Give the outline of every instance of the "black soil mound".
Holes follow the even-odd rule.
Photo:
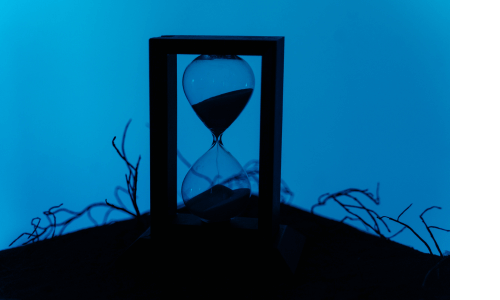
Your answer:
[[[306,240],[295,274],[276,278],[272,287],[261,290],[255,281],[244,282],[229,295],[222,292],[230,290],[229,284],[216,268],[208,270],[198,270],[185,261],[186,270],[181,275],[167,266],[160,270],[154,266],[142,269],[134,269],[131,262],[129,272],[115,268],[114,261],[143,233],[137,229],[134,219],[87,229],[20,247],[6,250],[0,252],[0,299],[197,299],[204,296],[214,296],[218,299],[228,296],[239,299],[450,299],[450,262],[449,255],[432,273],[428,272],[440,261],[439,257],[417,251],[409,247],[371,235],[339,222],[323,218],[281,203],[280,223],[290,226],[305,236]],[[254,218],[258,209],[255,197],[243,215]],[[145,223],[150,224],[150,215],[144,215]],[[177,246],[165,242],[165,249]],[[261,274],[251,274],[257,278],[267,271],[262,270]],[[138,257],[136,263],[140,264],[144,257]],[[422,286],[427,275],[426,284]]]

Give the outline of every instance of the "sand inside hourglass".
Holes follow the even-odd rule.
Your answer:
[[[225,216],[236,216],[242,212],[247,206],[251,191],[247,188],[243,188],[232,190],[225,186],[219,184],[194,197],[187,201],[186,205],[192,213],[203,219],[213,221],[225,220]]]
[[[253,89],[241,89],[209,98],[191,106],[194,110],[201,120],[212,133],[217,137],[225,131],[234,121],[239,115],[246,105],[252,95]]]

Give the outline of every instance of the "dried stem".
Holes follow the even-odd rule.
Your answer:
[[[409,209],[412,205],[411,203],[398,217],[397,219],[399,222],[399,219],[403,214],[405,211]]]
[[[141,158],[139,155],[138,161],[135,167],[129,162],[126,156],[125,149],[125,140],[128,127],[132,120],[130,119],[126,125],[123,135],[122,139],[122,143],[121,147],[122,149],[121,153],[115,144],[116,135],[113,139],[112,144],[119,155],[125,162],[129,171],[128,177],[126,173],[125,177],[127,184],[127,191],[128,193],[135,211],[135,215],[124,208],[113,205],[109,203],[105,200],[106,204],[113,208],[123,211],[130,214],[135,217],[138,222],[138,226],[142,228],[144,224],[141,218],[141,215],[137,203],[137,189],[138,173],[138,169]],[[115,188],[115,195],[117,195],[116,190]]]
[[[24,235],[29,235],[27,236],[31,237],[35,235],[35,238],[32,240],[37,239],[38,239],[39,235],[37,230],[40,222],[42,220],[38,217],[34,217],[36,218],[33,218],[31,224],[35,227],[32,233],[31,234],[27,233],[23,233],[10,244],[9,247],[14,243],[20,238]],[[36,219],[38,219],[38,221],[37,225],[34,225],[33,222]],[[23,244],[23,245],[27,244],[29,241]]]
[[[377,217],[380,219],[384,218],[384,217],[389,219],[402,225],[411,230],[425,245],[431,254],[433,255],[432,251],[428,244],[414,231],[411,227],[406,224],[392,218],[385,216],[381,216],[383,217]]]
[[[85,213],[89,211],[93,208],[99,206],[108,206],[104,203],[95,203],[88,206],[80,212],[76,212],[63,208],[59,209],[53,213],[55,214],[59,212],[65,212],[69,213],[73,215],[73,217],[60,224],[51,225],[54,227],[54,232],[57,226],[62,226],[61,230],[58,235],[62,235],[66,227],[74,220],[78,218],[84,214]]]
[[[346,207],[350,207],[354,208],[363,209],[371,213],[373,213],[378,219],[379,215],[376,212],[363,206],[359,207],[361,206],[349,205],[345,205]],[[384,220],[380,220],[385,226],[389,233],[390,232],[391,232],[389,228],[385,222]]]
[[[391,239],[398,235],[399,234],[404,231],[405,228],[406,230],[406,227],[403,227],[402,229],[395,234],[387,238],[387,239]]]
[[[379,235],[380,237],[385,238],[385,237],[380,231],[376,225],[376,229],[369,224],[362,218],[348,209],[347,206],[338,200],[337,197],[342,196],[346,196],[345,191],[349,191],[354,189],[350,189],[335,194],[331,194],[327,193],[320,196],[318,200],[318,204],[313,205],[311,209],[311,213],[313,213],[313,211],[316,206],[325,205],[326,201],[330,199],[334,200],[337,203],[342,207],[345,211],[354,216],[358,219],[366,226],[371,229]],[[364,207],[360,207],[363,209],[367,209]],[[370,215],[371,217],[370,211],[367,211]],[[321,197],[322,198],[325,197],[322,201]]]
[[[443,257],[443,255],[439,247],[437,242],[434,237],[434,236],[431,231],[429,226],[428,226],[423,218],[423,216],[425,213],[433,208],[441,209],[442,208],[437,206],[433,206],[431,207],[426,209],[420,216],[421,219],[430,235],[435,244],[436,247],[439,252],[441,257]],[[447,230],[433,226],[431,227],[447,231],[449,232],[449,230]]]
[[[450,230],[445,229],[435,226],[429,226],[429,228],[433,228],[438,229],[445,231],[450,232]]]
[[[182,162],[186,165],[188,169],[191,168],[191,164],[188,162],[186,158],[184,158],[184,157],[178,149],[177,150],[177,155]]]
[[[131,215],[131,216],[136,217],[136,215],[129,211],[123,208],[121,208],[107,202],[107,199],[105,199],[105,203],[111,207],[115,209],[120,210]]]
[[[375,219],[372,214],[373,210],[368,209],[356,198],[351,195],[347,194],[345,196],[350,198],[357,202],[357,203],[361,206],[356,208],[360,208],[366,210],[371,218],[375,225],[375,229],[378,231],[380,231],[380,229]]]
[[[356,220],[360,220],[365,226],[371,229],[381,237],[386,238],[381,232],[378,224],[376,219],[375,219],[374,215],[383,223],[390,233],[390,230],[386,223],[381,219],[375,211],[369,209],[365,206],[355,197],[350,194],[353,193],[361,193],[376,204],[378,205],[380,203],[379,192],[379,183],[377,183],[377,190],[376,197],[371,193],[366,190],[361,190],[352,188],[348,189],[332,194],[327,193],[322,195],[318,198],[318,203],[313,205],[311,208],[311,213],[314,213],[314,207],[325,205],[328,200],[331,199],[337,203],[347,212],[352,215],[356,217]],[[374,223],[376,225],[372,226],[369,224],[362,218],[348,209],[348,207],[357,208],[366,211]],[[348,205],[341,202],[336,198],[343,196],[350,198],[360,205],[358,206]],[[342,219],[342,223],[343,222],[346,218]]]
[[[120,197],[119,196],[118,191],[126,192],[128,191],[124,188],[120,186],[116,186],[114,191],[114,195],[116,199],[122,208],[125,208],[125,206],[122,201]]]

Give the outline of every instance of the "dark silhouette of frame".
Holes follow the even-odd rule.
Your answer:
[[[177,54],[225,54],[262,56],[260,125],[258,225],[258,235],[262,245],[276,245],[276,239],[280,230],[279,220],[281,169],[282,135],[283,81],[284,57],[284,37],[213,36],[176,36],[172,35],[149,39],[150,95],[150,143],[151,175],[150,190],[151,236],[152,240],[161,238],[169,229],[167,220],[175,219],[177,210]]]

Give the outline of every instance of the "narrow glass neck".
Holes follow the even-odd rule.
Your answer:
[[[213,140],[213,142],[211,146],[212,147],[217,143],[221,145],[223,145],[222,140],[222,134],[218,135],[220,136],[215,136],[212,132]]]

